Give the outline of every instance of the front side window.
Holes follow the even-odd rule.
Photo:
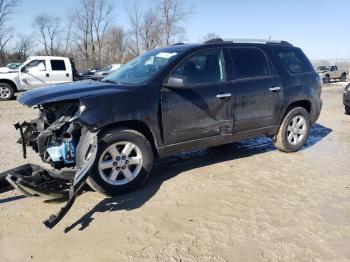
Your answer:
[[[34,60],[30,62],[25,66],[26,71],[27,70],[36,71],[46,71],[46,65],[45,60]]]
[[[112,82],[129,85],[136,85],[141,84],[146,82],[152,78],[162,70],[166,66],[178,56],[183,50],[175,49],[173,50],[155,50],[148,52],[141,56],[137,57],[129,62],[113,73],[101,80],[107,82]]]
[[[176,77],[177,76],[185,77],[190,85],[209,83],[221,82],[225,81],[226,76],[225,69],[225,64],[224,55],[222,50],[209,50],[211,51],[206,51],[196,54],[185,61],[173,71],[172,76]]]
[[[251,48],[231,48],[230,52],[234,65],[234,67],[237,78],[243,78],[262,77],[270,75],[269,67],[265,55],[259,49]]]
[[[51,60],[50,63],[51,63],[51,67],[52,71],[66,71],[66,68],[64,60]]]

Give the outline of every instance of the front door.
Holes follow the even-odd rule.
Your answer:
[[[172,72],[171,76],[180,76],[188,81],[188,87],[180,88],[171,88],[163,87],[161,97],[162,114],[163,134],[166,145],[178,143],[213,136],[232,134],[232,130],[233,106],[231,90],[231,83],[226,80],[225,56],[222,49],[213,49],[199,52],[186,59]]]
[[[270,65],[266,56],[263,51],[257,48],[240,48],[231,48],[230,52],[234,67],[235,72],[232,83],[233,90],[232,94],[234,98],[234,123],[233,132],[238,132],[270,127],[278,124],[283,94],[284,91],[280,77],[274,71]]]
[[[20,68],[19,72],[19,76],[20,84],[23,88],[24,89],[29,89],[37,87],[44,86],[50,84],[50,77],[46,62],[45,60],[39,59],[40,60],[35,60],[31,61],[26,65]]]

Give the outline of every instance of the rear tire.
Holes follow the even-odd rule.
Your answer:
[[[290,110],[284,118],[277,134],[274,138],[273,141],[276,147],[281,151],[289,153],[290,152],[295,152],[302,148],[308,138],[310,132],[311,124],[310,118],[308,112],[304,108],[300,107],[295,107]]]
[[[330,77],[331,76],[328,75],[324,76],[323,81],[323,83],[327,84],[330,83]]]
[[[345,106],[345,114],[350,115],[350,106]]]
[[[13,98],[14,94],[14,89],[10,84],[6,83],[0,83],[0,101],[4,101],[11,100]]]
[[[99,138],[97,155],[93,166],[89,172],[88,184],[96,191],[110,196],[123,194],[132,191],[140,186],[146,181],[150,174],[153,163],[153,152],[152,147],[148,140],[140,133],[134,130],[123,128],[113,129],[104,132]]]

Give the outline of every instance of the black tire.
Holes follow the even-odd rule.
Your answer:
[[[109,130],[100,135],[98,145],[98,150],[96,158],[92,168],[89,172],[88,184],[96,191],[108,195],[113,196],[122,194],[130,192],[139,187],[146,181],[150,174],[152,168],[153,162],[153,152],[152,147],[148,140],[139,132],[130,129],[124,128],[118,128]],[[106,149],[112,145],[121,141],[125,141],[130,142],[137,146],[140,150],[142,154],[142,162],[141,169],[137,176],[134,179],[127,183],[122,185],[112,185],[111,183],[107,183],[102,177],[99,170],[99,161]],[[114,170],[114,167],[111,169]]]
[[[350,115],[350,106],[345,106],[345,114]]]
[[[274,138],[273,141],[276,147],[281,151],[289,153],[290,152],[295,152],[302,148],[307,140],[310,133],[311,123],[310,118],[308,113],[304,108],[300,107],[295,107],[290,110],[284,118],[277,134]],[[291,132],[287,129],[289,128],[292,121],[296,116],[300,116],[305,119],[305,133],[302,139],[300,139],[299,143],[295,144],[293,144],[288,140],[288,136]]]
[[[328,75],[324,76],[323,81],[323,83],[327,84],[330,83],[330,77],[331,76]]]
[[[343,73],[341,76],[340,80],[341,82],[345,82],[347,77],[346,74],[347,73]]]
[[[6,83],[0,83],[0,92],[2,92],[2,89],[4,89],[4,92],[7,92],[5,93],[0,93],[0,101],[7,101],[12,99],[14,95],[14,91],[15,91],[13,87],[10,84]]]

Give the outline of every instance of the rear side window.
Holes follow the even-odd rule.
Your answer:
[[[50,61],[51,63],[51,69],[54,71],[66,71],[66,68],[64,60],[52,60]]]
[[[313,68],[311,64],[301,50],[297,49],[278,48],[274,48],[275,53],[276,53],[286,66],[291,73],[297,73],[312,72]]]
[[[269,67],[265,56],[263,52],[258,49],[252,48],[231,48],[230,52],[234,65],[235,71],[238,78],[243,78],[260,77],[269,76],[270,74]]]

